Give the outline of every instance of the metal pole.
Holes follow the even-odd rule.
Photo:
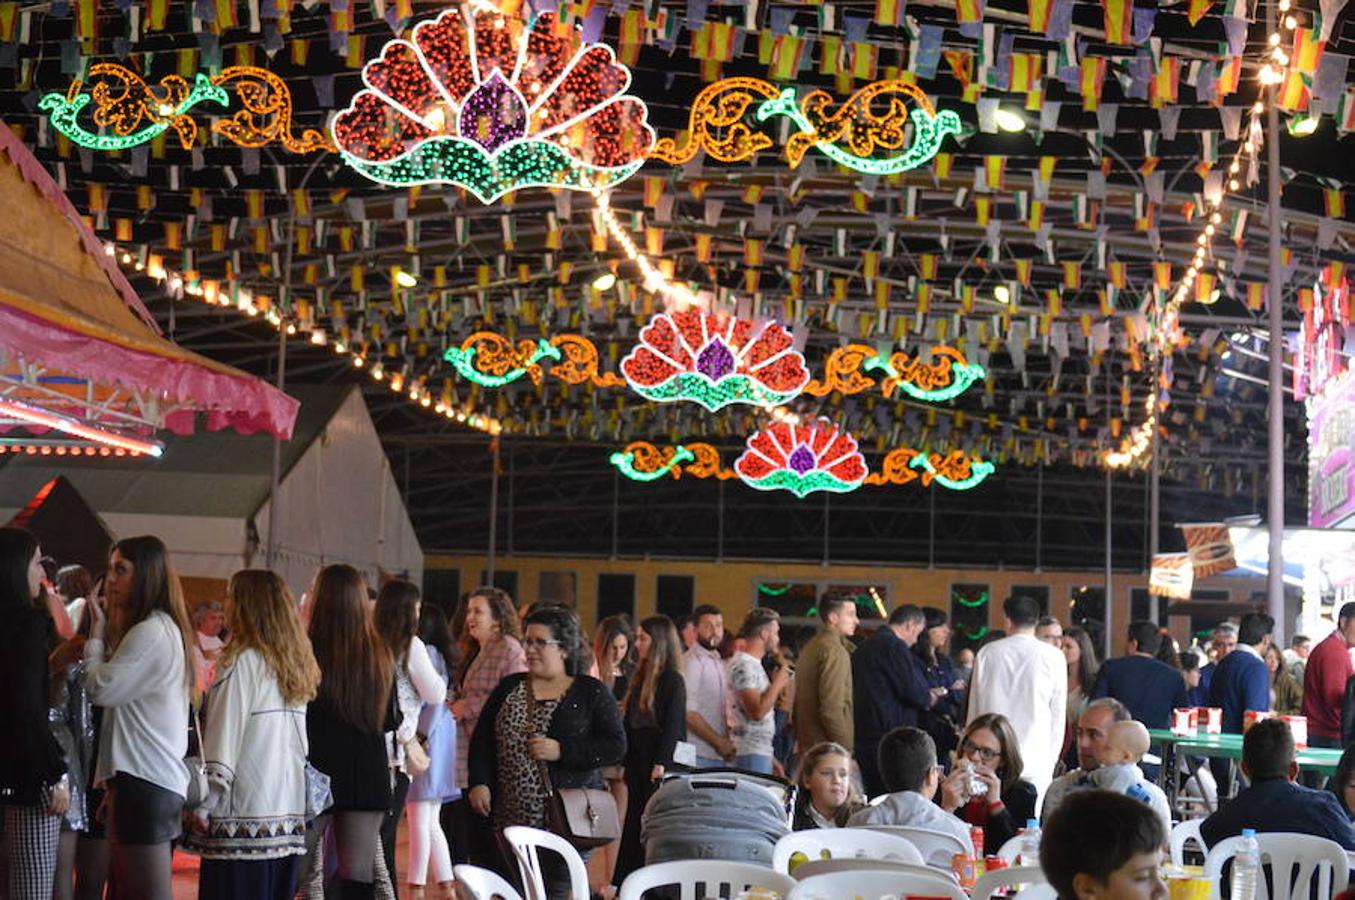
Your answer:
[[[830,493],[824,492],[824,517],[823,540],[823,556],[822,563],[825,567],[829,564],[830,556],[830,504],[829,506]]]
[[[1037,492],[1035,546],[1035,572],[1040,572],[1042,568],[1042,532],[1043,500],[1043,482],[1044,460],[1042,454],[1037,465]]]
[[[612,506],[612,526],[610,559],[618,558],[619,540],[619,471],[614,470]]]
[[[1267,584],[1268,610],[1275,622],[1273,641],[1284,647],[1286,626],[1283,573],[1284,486],[1284,424],[1282,355],[1283,329],[1282,315],[1283,289],[1281,254],[1281,189],[1278,109],[1276,105],[1278,86],[1271,85],[1267,91],[1266,101],[1269,265],[1270,275],[1268,297],[1269,316],[1268,441],[1269,478],[1267,496],[1267,508],[1269,547]],[[1266,3],[1267,33],[1275,32],[1278,0]]]
[[[1108,465],[1105,470],[1105,614],[1104,659],[1110,659],[1112,654],[1112,632],[1114,616],[1113,612],[1114,598],[1112,564],[1112,470]]]
[[[1160,429],[1154,428],[1151,437],[1151,463],[1149,475],[1149,524],[1148,535],[1149,567],[1153,558],[1159,553],[1160,539],[1159,529],[1160,515]],[[1149,593],[1149,617],[1153,621],[1161,625],[1159,600],[1158,595]],[[1155,377],[1152,389],[1157,391],[1157,381]]]
[[[488,553],[486,583],[493,586],[495,576],[497,545],[498,498],[499,488],[500,446],[500,438],[496,436],[491,438],[492,460],[492,473],[490,499]]]
[[[724,547],[725,515],[725,481],[720,479],[717,483],[717,543],[716,562],[723,562]]]
[[[928,533],[928,568],[932,570],[935,566],[935,518],[936,514],[935,505],[935,500],[936,494],[934,482],[932,487],[928,489],[929,506]]]
[[[274,568],[280,540],[278,533],[278,510],[280,502],[282,439],[274,434],[271,465],[269,503],[267,522],[267,541],[265,559],[265,567],[270,570]],[[294,207],[289,217],[288,239],[284,274],[283,303],[290,302],[290,290],[293,248],[295,241],[295,212]],[[282,393],[285,389],[287,338],[286,326],[278,328],[278,364],[276,380],[277,389]]]

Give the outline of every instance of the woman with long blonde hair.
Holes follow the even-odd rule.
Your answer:
[[[185,847],[202,854],[198,900],[289,900],[296,891],[300,861],[306,850],[306,705],[316,696],[321,674],[290,593],[280,576],[268,570],[242,570],[230,579],[225,613],[234,638],[222,653],[206,705],[202,754],[210,790],[203,803],[193,811],[192,830]]]
[[[335,825],[342,900],[369,900],[375,896],[375,865],[380,829],[392,799],[390,766],[385,734],[395,730],[397,722],[393,692],[393,658],[374,627],[373,608],[363,576],[351,566],[339,564],[323,567],[315,579],[309,635],[321,675],[317,696],[307,707],[307,732],[311,765],[331,777],[332,806],[318,816],[307,836],[307,862],[303,881],[309,884],[320,865],[324,836],[331,824]]]
[[[686,693],[682,670],[682,645],[674,624],[666,615],[654,615],[643,620],[636,632],[635,649],[639,660],[625,697],[623,717],[627,742],[624,769],[629,799],[613,880],[618,887],[629,873],[644,865],[643,847],[640,841],[641,817],[654,786],[673,763],[673,755],[677,742],[686,739]]]
[[[164,900],[171,898],[171,842],[180,836],[182,811],[190,776],[183,761],[187,751],[187,725],[194,684],[190,642],[193,634],[180,584],[163,542],[151,535],[120,540],[111,550],[105,597],[93,599],[91,634],[84,648],[85,684],[92,703],[104,708],[94,784],[105,787],[111,880],[117,896]]]

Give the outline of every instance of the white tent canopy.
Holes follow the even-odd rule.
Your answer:
[[[265,565],[271,481],[272,437],[224,432],[169,438],[162,459],[109,459],[94,457],[8,456],[0,466],[0,522],[26,503],[42,484],[59,474],[66,476],[116,537],[153,533],[166,541],[181,576],[222,581],[241,568]],[[373,586],[382,572],[421,581],[424,557],[360,390],[351,387],[296,387],[291,392],[303,402],[292,440],[283,446],[283,474],[279,489],[279,554],[274,566],[299,597],[319,565],[345,562],[362,570]]]

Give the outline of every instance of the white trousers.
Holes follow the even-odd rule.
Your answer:
[[[436,883],[450,881],[453,877],[449,846],[439,821],[440,801],[436,800],[407,802],[406,809],[409,843],[409,859],[407,875],[410,884],[425,885],[431,867],[432,880]]]

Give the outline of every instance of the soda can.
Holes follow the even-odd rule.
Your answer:
[[[954,875],[962,888],[972,888],[977,880],[975,859],[972,855],[965,853],[957,853],[952,856],[951,864]]]
[[[990,855],[985,857],[985,868],[986,872],[991,872],[1009,867],[1009,863],[1007,859],[1000,855]]]
[[[983,860],[985,855],[984,838],[984,829],[980,826],[973,826],[970,830],[971,841],[974,851],[975,860]]]

